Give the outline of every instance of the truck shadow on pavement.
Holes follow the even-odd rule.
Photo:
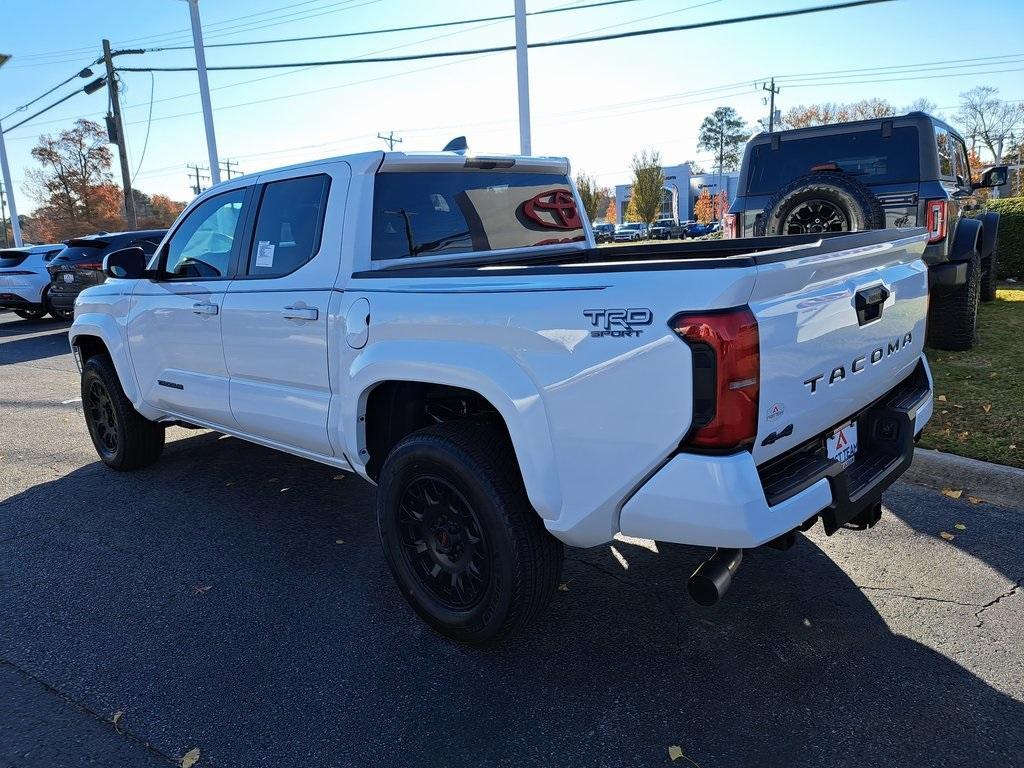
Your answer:
[[[457,646],[424,627],[398,594],[380,554],[373,512],[374,489],[355,477],[209,432],[169,442],[161,463],[141,472],[120,475],[94,463],[0,503],[0,657],[101,716],[123,710],[122,729],[175,759],[194,745],[216,766],[645,766],[667,764],[667,746],[677,744],[703,768],[727,766],[1002,766],[1019,764],[1024,754],[1024,706],[948,658],[891,630],[859,588],[822,550],[806,540],[787,553],[752,551],[725,603],[709,611],[689,603],[684,582],[703,554],[687,547],[616,541],[617,557],[608,547],[567,551],[565,584],[539,625],[524,637],[483,649]]]

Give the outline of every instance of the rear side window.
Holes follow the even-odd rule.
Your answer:
[[[0,268],[4,269],[18,267],[24,262],[28,255],[26,252],[20,251],[10,250],[8,251],[0,251]]]
[[[372,259],[383,260],[454,254],[557,244],[585,240],[585,230],[569,181],[564,175],[553,174],[476,171],[380,173],[375,178],[372,238]]]
[[[323,174],[268,183],[264,188],[257,218],[255,235],[248,261],[247,274],[256,277],[271,277],[282,276],[293,272],[311,260],[319,252],[330,182],[330,176]]]
[[[779,150],[772,150],[770,144],[760,144],[752,148],[747,183],[747,193],[754,195],[772,194],[795,178],[811,172],[815,166],[834,164],[843,172],[866,184],[884,184],[918,180],[919,174],[919,159],[917,129],[909,126],[894,129],[890,137],[883,138],[879,129],[832,135],[782,140]]]

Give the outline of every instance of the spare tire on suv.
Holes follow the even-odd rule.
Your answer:
[[[848,175],[835,171],[817,171],[798,177],[775,193],[769,201],[755,225],[755,236],[857,231],[884,228],[885,218],[878,200],[867,187]]]

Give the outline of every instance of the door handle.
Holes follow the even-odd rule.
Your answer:
[[[318,319],[318,309],[315,307],[305,307],[287,306],[281,310],[282,317],[286,319],[299,320],[314,321]]]
[[[217,315],[219,311],[218,305],[210,303],[194,303],[192,309],[193,313],[200,315]]]

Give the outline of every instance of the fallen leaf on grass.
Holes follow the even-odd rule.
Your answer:
[[[998,378],[999,374],[995,372],[993,372],[989,374],[989,378],[993,379]]]
[[[558,586],[558,591],[563,592],[567,592],[569,591],[569,587],[567,582],[561,582]]]
[[[958,530],[963,531],[967,529],[966,525],[960,522],[959,522],[954,525],[954,528]]]
[[[957,489],[945,488],[941,490],[941,494],[952,499],[959,499],[963,493],[963,489]]]
[[[983,499],[976,497],[972,496],[968,496],[968,498],[969,502],[973,505],[975,505],[983,503]]]
[[[946,541],[953,541],[955,537],[954,535],[946,531],[940,531],[939,536]]]
[[[964,406],[957,404],[952,404],[952,407],[959,409],[963,409],[964,407]]]
[[[936,399],[940,402],[946,402],[947,400],[946,396],[944,395],[939,395]]]
[[[199,748],[193,748],[186,753],[182,758],[180,764],[180,768],[191,768],[198,762],[201,753]]]
[[[680,746],[676,745],[673,745],[668,748],[668,754],[670,758],[673,762],[683,757],[684,754]]]
[[[992,408],[991,404],[982,404],[982,409],[985,413],[989,413],[990,412]]]

